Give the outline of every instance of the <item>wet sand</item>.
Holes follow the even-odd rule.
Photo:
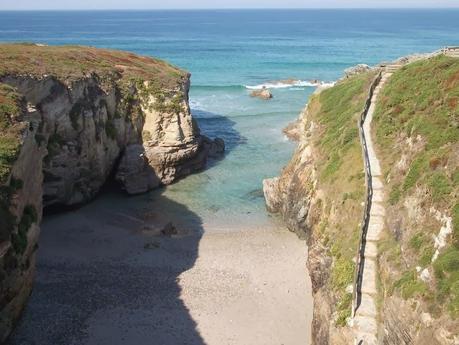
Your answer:
[[[277,226],[247,229],[231,226],[214,230],[206,227],[200,217],[184,206],[165,198],[152,200],[147,196],[129,198],[119,195],[109,194],[78,210],[48,217],[44,220],[39,246],[36,282],[30,301],[19,325],[9,342],[10,345],[46,344],[87,345],[147,344],[170,345],[190,344],[225,345],[282,345],[309,344],[312,305],[310,285],[306,269],[307,245],[291,233]],[[178,233],[167,237],[158,233],[169,220],[173,221]],[[170,211],[174,209],[175,219],[170,219]]]

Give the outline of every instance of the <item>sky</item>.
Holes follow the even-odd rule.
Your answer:
[[[459,8],[459,0],[166,0],[94,0],[0,0],[0,10],[75,9],[176,9],[231,8],[428,8],[455,7]]]

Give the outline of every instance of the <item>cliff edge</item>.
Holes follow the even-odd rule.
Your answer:
[[[446,344],[451,345],[459,343],[458,283],[459,181],[459,106],[459,59],[441,54],[430,54],[414,59],[400,59],[400,66],[380,90],[371,129],[374,148],[380,160],[383,185],[382,204],[386,211],[384,228],[377,249],[377,332],[376,336],[380,344]],[[364,168],[359,140],[358,121],[369,93],[370,86],[382,67],[378,67],[353,74],[339,81],[335,86],[314,94],[301,116],[299,145],[291,161],[284,169],[280,177],[263,181],[267,208],[280,215],[290,229],[307,238],[309,247],[308,267],[313,287],[314,303],[313,344],[350,344],[354,342],[352,327],[352,297],[356,257],[358,250],[363,209],[366,196]]]
[[[71,206],[87,202],[97,194],[108,179],[114,177],[129,194],[145,192],[160,185],[169,184],[180,178],[203,168],[210,153],[224,151],[222,140],[213,141],[201,135],[198,127],[191,115],[188,103],[190,74],[159,60],[124,52],[77,46],[46,46],[31,44],[2,44],[0,48],[0,242],[0,342],[7,337],[19,315],[31,290],[34,268],[35,253],[43,207],[54,206]]]

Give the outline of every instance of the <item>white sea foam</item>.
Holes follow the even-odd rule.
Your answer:
[[[294,88],[298,89],[300,87],[306,87],[329,86],[333,86],[334,82],[311,81],[295,80],[287,81],[270,82],[257,85],[245,85],[245,88],[251,90],[260,90],[265,88],[268,89]]]
[[[202,110],[202,106],[201,102],[194,100],[190,100],[189,102],[190,108],[198,110]]]

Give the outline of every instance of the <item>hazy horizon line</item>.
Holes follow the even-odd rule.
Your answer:
[[[430,10],[459,9],[459,4],[456,6],[430,7],[426,6],[414,7],[256,7],[250,8],[238,7],[216,8],[209,8],[205,7],[201,8],[143,8],[136,8],[42,8],[20,9],[10,8],[0,9],[0,12],[16,12],[39,11],[118,11],[225,11],[238,10],[242,11],[265,10]]]

